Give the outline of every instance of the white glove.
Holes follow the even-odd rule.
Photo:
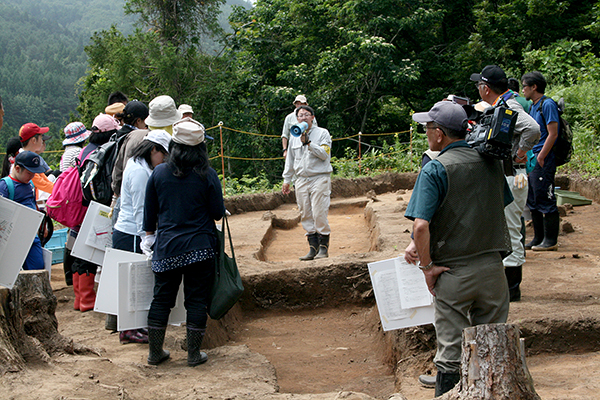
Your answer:
[[[521,173],[522,174],[517,174],[514,178],[514,186],[519,189],[525,189],[523,188],[527,187],[528,179],[526,175]]]
[[[140,246],[141,249],[144,254],[148,257],[152,257],[153,253],[152,247],[154,244],[156,239],[156,235],[154,234],[150,234],[152,235],[145,235],[142,239]]]

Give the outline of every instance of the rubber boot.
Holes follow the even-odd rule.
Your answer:
[[[316,259],[327,258],[328,256],[329,238],[331,237],[328,235],[319,235],[319,249],[318,253],[314,258]]]
[[[418,380],[422,387],[430,389],[434,389],[436,385],[436,375],[435,375],[424,374],[419,376]]]
[[[460,373],[444,373],[439,370],[436,376],[435,397],[438,397],[449,391],[453,389],[460,380]]]
[[[187,330],[187,335],[188,359],[187,357],[188,366],[194,367],[201,364],[206,362],[208,358],[206,353],[200,351],[200,347],[202,343],[205,333],[205,329],[200,329],[188,327]]]
[[[521,297],[520,284],[522,280],[522,266],[515,267],[505,267],[505,274],[508,282],[510,302],[520,301]]]
[[[79,309],[83,312],[89,311],[94,309],[96,294],[94,290],[94,280],[95,274],[89,273],[79,274],[79,289],[81,297],[80,301],[80,305]]]
[[[313,260],[317,254],[317,250],[319,247],[319,238],[317,233],[315,233],[307,235],[307,239],[309,244],[309,251],[305,256],[298,258],[303,261],[312,260]]]
[[[107,314],[106,316],[105,325],[105,329],[108,330],[112,332],[116,332],[117,330],[117,315]]]
[[[558,211],[546,214],[545,214],[543,218],[544,234],[544,238],[542,242],[536,246],[532,246],[532,251],[556,251],[558,248],[558,244],[557,242],[560,224],[560,219]]]
[[[65,250],[65,255],[63,263],[63,267],[65,279],[65,282],[67,286],[72,286],[73,284],[73,277],[72,268],[73,260],[73,256],[70,255],[70,251],[66,249]]]
[[[544,216],[540,211],[531,210],[531,213],[534,230],[534,237],[529,243],[525,244],[525,250],[531,250],[533,246],[536,246],[542,242],[544,238]]]
[[[81,298],[79,282],[79,277],[80,277],[78,273],[74,273],[72,274],[73,284],[73,289],[75,297],[74,302],[74,310],[79,310],[80,308],[80,302]]]
[[[166,331],[166,327],[160,328],[152,327],[148,327],[149,351],[149,355],[147,360],[148,364],[153,365],[157,365],[168,359],[170,356],[170,352],[166,350],[163,350],[163,345]]]

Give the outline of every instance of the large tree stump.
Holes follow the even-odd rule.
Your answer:
[[[0,374],[19,371],[23,369],[27,362],[41,361],[46,362],[50,361],[49,355],[57,352],[76,353],[97,352],[97,351],[74,343],[71,339],[63,337],[58,331],[58,323],[55,315],[57,300],[52,290],[49,279],[48,272],[44,270],[22,271],[12,289],[0,287],[0,359],[4,362],[0,363]]]
[[[472,327],[464,329],[462,340],[461,379],[454,389],[439,398],[446,400],[476,400],[490,399],[497,400],[541,400],[534,388],[533,382],[525,361],[524,343],[520,336],[518,327],[510,324],[491,324]]]

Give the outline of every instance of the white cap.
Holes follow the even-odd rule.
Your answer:
[[[297,95],[293,103],[294,105],[297,101],[298,102],[309,104],[307,102],[307,98],[303,95]]]
[[[188,113],[192,113],[193,114],[194,112],[191,106],[187,104],[182,104],[178,107],[178,111],[182,114]]]
[[[143,140],[147,140],[157,144],[161,146],[168,154],[169,150],[169,145],[172,139],[170,134],[164,130],[152,130],[145,136]]]

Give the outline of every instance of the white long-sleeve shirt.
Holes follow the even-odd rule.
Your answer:
[[[118,216],[118,220],[113,229],[128,234],[142,237],[146,235],[142,228],[144,212],[144,206],[146,187],[147,183],[152,171],[144,159],[129,159],[123,173],[123,180],[121,188],[121,208]]]
[[[291,183],[294,177],[303,177],[307,178],[319,175],[330,174],[333,170],[330,162],[332,141],[328,130],[313,125],[309,131],[308,136],[310,143],[304,146],[300,137],[290,136],[284,171],[283,173],[284,183]]]

